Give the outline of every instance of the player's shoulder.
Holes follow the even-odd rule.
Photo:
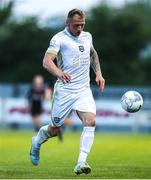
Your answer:
[[[59,39],[63,37],[64,37],[64,31],[61,31],[57,33],[52,37],[54,38],[58,38]]]

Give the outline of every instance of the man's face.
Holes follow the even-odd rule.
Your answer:
[[[67,24],[69,32],[74,36],[79,36],[82,31],[83,31],[85,23],[85,19],[81,17],[77,14],[76,13],[73,17],[68,19]]]
[[[42,87],[44,82],[42,81],[44,81],[43,78],[44,77],[38,76],[34,78],[34,87],[37,89],[41,89],[41,87]]]

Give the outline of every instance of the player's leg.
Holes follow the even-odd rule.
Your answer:
[[[62,141],[64,140],[63,133],[67,126],[71,126],[72,124],[72,120],[68,117],[67,117],[64,122],[63,126],[61,127],[60,132],[58,135],[58,139],[60,142],[64,142]]]
[[[88,88],[78,94],[77,96],[77,100],[74,105],[74,108],[76,111],[80,120],[82,121],[83,125],[84,125],[82,134],[81,136],[80,149],[77,166],[75,167],[74,172],[77,174],[85,173],[89,173],[91,170],[91,169],[87,163],[86,164],[87,157],[91,149],[94,139],[94,135],[96,123],[96,107],[94,99],[91,91],[90,88]]]
[[[36,136],[35,135],[32,139],[32,144],[30,152],[30,159],[33,165],[37,165],[39,164],[40,154],[40,149],[41,145],[45,142],[50,138],[57,136],[60,132],[60,127],[52,127],[51,125],[48,125],[41,127],[39,131]]]
[[[40,117],[40,115],[36,114],[38,115],[34,115],[32,116],[32,120],[34,127],[35,131],[38,132],[40,128],[41,124]]]
[[[87,162],[86,163],[87,157],[91,149],[94,139],[94,134],[96,122],[95,118],[96,120],[95,114],[94,114],[90,112],[83,112],[77,111],[77,113],[79,117],[82,121],[84,126],[80,141],[80,150],[78,160],[78,162],[74,170],[75,173],[78,174],[85,173],[87,174],[91,172],[91,169]]]
[[[72,105],[70,101],[64,101],[67,99],[71,100],[70,99],[72,98],[67,96],[71,96],[70,94],[66,93],[59,93],[58,96],[55,97],[52,104],[51,119],[51,125],[49,125],[41,127],[37,135],[38,136],[33,137],[32,140],[32,145],[30,155],[31,162],[35,165],[38,165],[39,161],[39,156],[41,144],[47,141],[48,139],[58,135],[60,135],[62,126],[66,117],[70,114],[72,106],[70,105]],[[64,98],[65,97],[67,98]]]
[[[31,110],[32,122],[34,126],[35,131],[38,132],[41,126],[41,121],[40,117],[42,110],[40,105],[36,103],[34,103],[33,105],[32,103]]]
[[[47,141],[48,139],[58,135],[60,135],[60,130],[62,126],[64,123],[64,121],[66,118],[70,113],[72,109],[72,105],[73,103],[71,100],[73,95],[63,90],[62,91],[58,89],[55,87],[52,103],[51,114],[51,125],[49,125],[41,127],[36,137],[33,137],[31,150],[30,157],[31,160],[34,165],[38,165],[39,161],[39,156],[40,148],[41,144]]]
[[[60,131],[57,136],[59,141],[62,142],[63,142],[63,136],[64,124],[60,129]]]

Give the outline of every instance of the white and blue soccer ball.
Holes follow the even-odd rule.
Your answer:
[[[121,105],[124,110],[130,113],[133,113],[139,111],[140,109],[143,105],[143,99],[141,95],[141,94],[136,91],[129,91],[125,92],[121,98]]]

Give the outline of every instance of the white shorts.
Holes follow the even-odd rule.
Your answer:
[[[80,91],[82,92],[77,92],[75,93],[68,90],[66,90],[62,88],[55,88],[53,97],[51,115],[51,121],[50,125],[54,127],[59,127],[63,125],[64,121],[67,117],[71,115],[71,113],[75,115],[77,113],[73,113],[77,110],[77,111],[86,112],[91,112],[95,114],[96,114],[96,107],[94,99],[90,88],[85,88],[87,89]],[[77,117],[78,119],[78,116]]]

